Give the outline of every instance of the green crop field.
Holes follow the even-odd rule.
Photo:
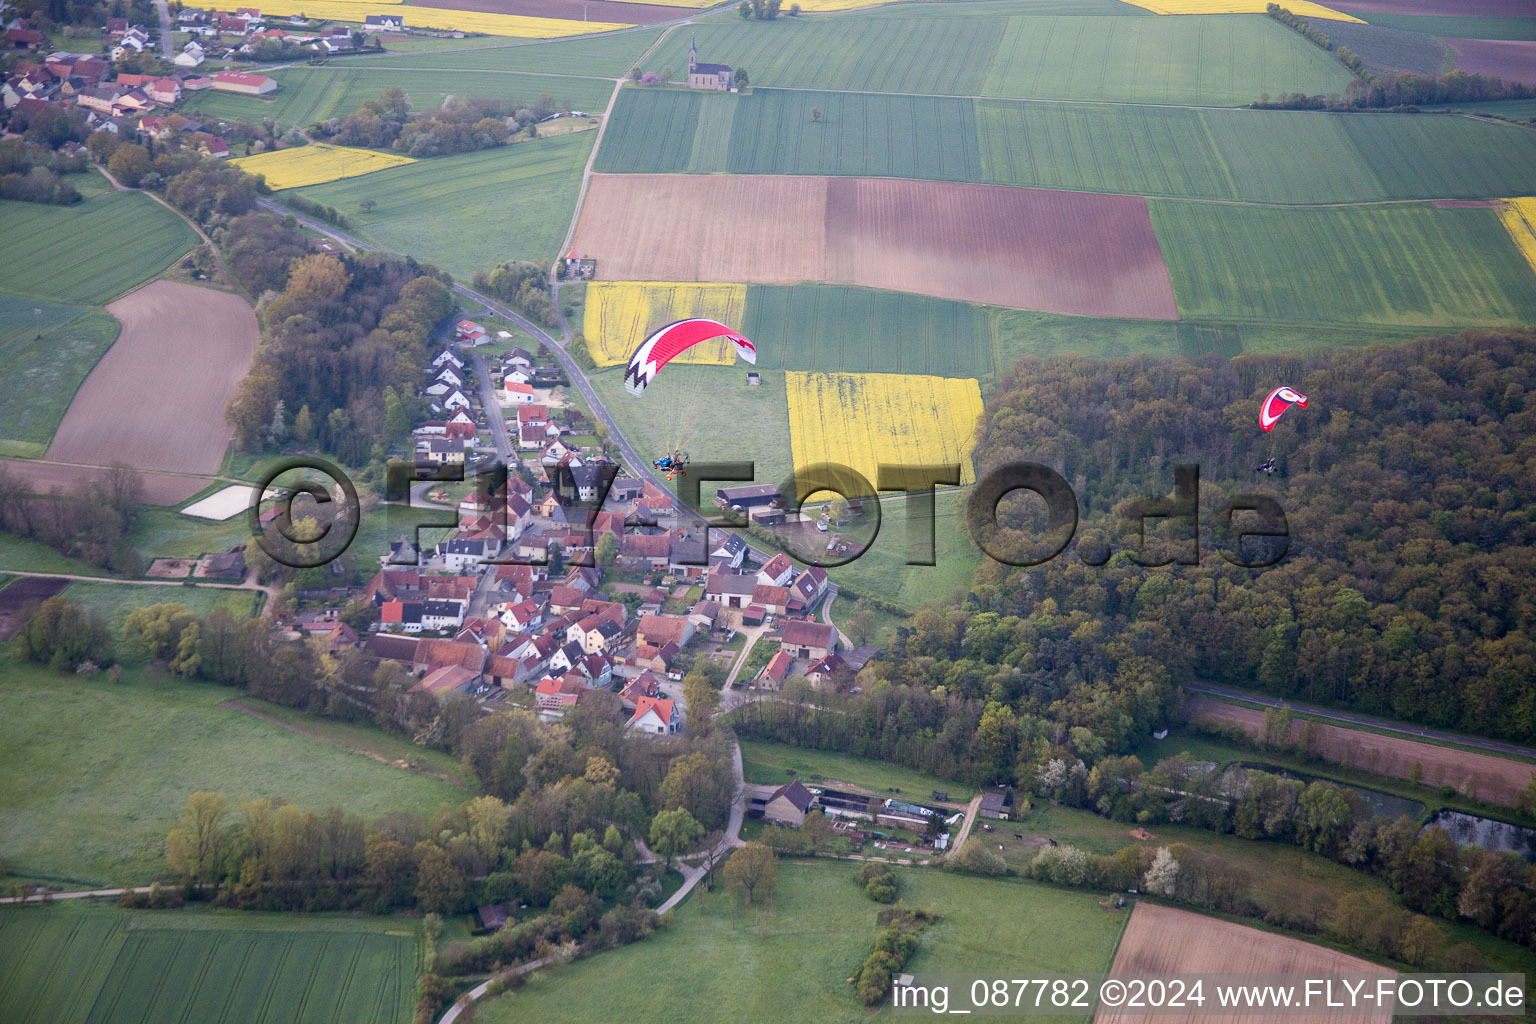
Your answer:
[[[828,285],[750,286],[742,330],[760,344],[758,368],[855,372],[913,373],[938,376],[983,377],[992,372],[987,309],[973,304],[897,292]]]
[[[1452,116],[1204,109],[762,89],[745,96],[704,96],[679,90],[633,88],[624,90],[596,163],[605,172],[710,172],[892,176],[1189,198],[1236,199],[1283,204],[1360,202],[1417,198],[1492,198],[1536,192],[1536,135],[1516,127]]]
[[[778,785],[796,778],[807,785],[820,784],[815,776],[877,791],[897,789],[908,799],[927,801],[933,790],[947,791],[951,802],[965,802],[973,795],[974,789],[966,784],[942,779],[883,762],[864,759],[836,753],[807,750],[772,742],[742,741],[741,746],[745,776],[750,783]],[[785,769],[795,769],[792,777]]]
[[[103,304],[160,273],[195,244],[198,236],[177,214],[142,194],[112,193],[66,207],[0,200],[0,220],[6,224],[6,248],[13,254],[26,252],[26,260],[9,259],[4,284],[7,291],[22,296],[82,305]]]
[[[227,794],[232,806],[257,797],[280,798],[317,813],[334,804],[371,820],[395,809],[425,814],[442,804],[458,804],[466,794],[456,786],[387,765],[218,704],[238,692],[128,668],[119,686],[100,675],[84,679],[15,660],[0,649],[0,745],[8,753],[0,762],[0,858],[14,875],[73,884],[143,884],[162,872],[161,844],[191,792],[213,789]]]
[[[544,92],[576,109],[602,111],[613,86],[610,82],[584,77],[397,67],[382,60],[322,67],[293,67],[272,72],[280,87],[267,98],[238,95],[211,90],[192,93],[183,106],[197,117],[256,120],[269,117],[284,125],[306,127],[317,122],[352,114],[365,101],[379,98],[387,88],[399,87],[410,97],[415,110],[437,108],[447,96],[533,101]]]
[[[547,262],[556,256],[573,212],[583,168],[597,132],[585,131],[448,157],[441,157],[299,190],[303,196],[342,210],[359,236],[387,249],[408,254],[467,280],[473,273],[513,259]],[[379,205],[366,213],[358,205],[369,198]]]
[[[1196,318],[1428,326],[1507,326],[1530,322],[1536,315],[1536,281],[1490,209],[1441,209],[1425,204],[1294,209],[1156,200],[1150,204],[1152,220],[1168,264],[1181,316]]]
[[[103,310],[63,305],[0,293],[0,361],[7,369],[10,382],[9,399],[0,409],[0,455],[34,457],[42,456],[62,416],[84,378],[117,337],[120,324]]]
[[[862,895],[854,881],[858,865],[833,861],[781,862],[771,909],[743,910],[740,899],[721,888],[710,894],[698,889],[678,911],[676,923],[642,942],[544,973],[524,988],[482,1005],[475,1018],[482,1024],[504,1024],[532,1020],[555,1024],[617,1019],[644,1024],[694,1019],[683,1006],[729,1007],[728,1019],[743,1022],[797,1021],[807,1024],[852,1024],[870,1019],[846,982],[871,951],[879,906]],[[1103,910],[1092,895],[1030,884],[959,877],[928,869],[898,869],[902,898],[913,907],[934,908],[942,918],[925,932],[907,970],[919,972],[1047,971],[1052,973],[1106,971],[1128,914]]]
[[[412,1017],[420,952],[415,924],[403,920],[197,911],[129,911],[80,903],[5,909],[0,915],[0,1020],[59,1024],[191,1024],[213,1021],[300,1024],[403,1024]]]
[[[577,75],[613,79],[626,74],[640,57],[661,35],[660,29],[639,29],[571,40],[509,43],[467,50],[450,50],[445,52],[412,54],[405,56],[387,55],[370,59],[391,67],[537,72],[564,75]]]
[[[160,603],[177,603],[185,606],[196,615],[205,616],[217,608],[223,608],[238,618],[250,618],[257,612],[258,599],[265,596],[256,591],[170,584],[141,585],[130,583],[76,581],[69,584],[63,596],[100,615],[119,641],[122,636],[122,627],[128,615],[136,609]]]
[[[1010,18],[981,89],[966,93],[1011,98],[1102,100],[1228,106],[1249,104],[1265,93],[1303,92],[1309,95],[1342,93],[1352,77],[1333,57],[1268,17],[1217,15],[1155,18]]]
[[[935,494],[933,516],[916,519],[915,526],[922,537],[933,536],[933,565],[907,565],[910,552],[908,499],[904,496],[881,501],[881,528],[874,544],[856,560],[844,566],[828,569],[832,581],[847,589],[839,599],[839,615],[846,612],[841,603],[866,593],[913,611],[930,602],[946,603],[955,591],[969,591],[982,556],[970,537],[964,521],[964,504],[971,491],[967,488],[946,490]]]

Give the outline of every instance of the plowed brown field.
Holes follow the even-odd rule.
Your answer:
[[[1310,943],[1191,912],[1138,902],[1123,933],[1111,971],[1113,975],[1231,974],[1292,973],[1316,978],[1334,974],[1395,974],[1391,969]],[[1371,1012],[1310,1016],[1286,1015],[1287,1024],[1364,1024],[1368,1022],[1391,1022],[1391,1008]],[[1093,1024],[1155,1024],[1180,1018],[1119,1011],[1097,1013]],[[1197,1019],[1203,1024],[1272,1024],[1277,1018],[1273,1014],[1209,1013]],[[1215,999],[1207,991],[1205,1007],[1208,1011]]]
[[[1494,40],[1448,38],[1443,40],[1456,51],[1455,69],[1467,72],[1497,77],[1509,82],[1517,82],[1536,86],[1536,41]]]
[[[1319,755],[1329,760],[1396,778],[1410,779],[1414,762],[1421,764],[1423,784],[1439,787],[1448,784],[1463,794],[1513,807],[1518,792],[1528,784],[1536,767],[1524,762],[1318,722]],[[1260,710],[1197,698],[1189,702],[1190,717],[1209,717],[1243,726],[1251,735],[1262,731],[1263,714]],[[1297,741],[1304,726],[1303,720],[1292,720],[1290,742]]]
[[[1470,17],[1518,17],[1530,14],[1529,0],[1348,0],[1337,5],[1337,9],[1354,13]]]
[[[1177,314],[1170,280],[1142,197],[909,180],[736,175],[624,175],[595,175],[573,242],[578,251],[596,258],[601,279],[779,284],[820,281],[934,295],[944,298],[1081,315],[1175,319]]]
[[[228,401],[249,368],[258,341],[258,325],[251,307],[237,295],[170,281],[157,281],[106,307],[124,325],[120,337],[85,379],[60,424],[45,457],[49,460],[98,466],[119,462],[142,470],[190,473],[216,473],[232,435],[223,415]]]

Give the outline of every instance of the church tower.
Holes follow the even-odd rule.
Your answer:
[[[691,38],[690,43],[690,48],[688,60],[690,74],[694,73],[697,63],[697,57],[696,42],[695,38]]]

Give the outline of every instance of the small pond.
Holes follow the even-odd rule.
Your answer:
[[[1493,851],[1511,851],[1519,854],[1529,861],[1536,862],[1536,830],[1455,810],[1442,809],[1431,818],[1429,824],[1443,826],[1459,846],[1478,845]]]
[[[1426,808],[1423,803],[1384,792],[1351,784],[1341,783],[1268,764],[1252,762],[1242,762],[1240,767],[1261,771],[1306,783],[1317,781],[1327,781],[1352,791],[1359,796],[1374,816],[1395,819],[1402,816],[1417,820]]]

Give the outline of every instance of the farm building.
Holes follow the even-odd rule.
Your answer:
[[[264,95],[276,91],[277,83],[274,79],[261,75],[242,72],[224,71],[213,75],[213,87],[218,90],[253,95]]]
[[[1012,787],[1005,787],[1001,789],[993,789],[983,790],[979,812],[982,817],[1000,820],[1009,820],[1014,806],[1014,791]]]
[[[793,657],[812,660],[818,660],[837,650],[838,640],[835,628],[829,624],[797,620],[786,623],[782,629],[781,647]]]
[[[718,488],[716,500],[722,507],[748,509],[767,506],[782,501],[778,486],[768,484]]]
[[[812,807],[814,798],[810,791],[798,781],[793,781],[778,788],[765,800],[763,811],[763,816],[765,820],[798,828],[802,823],[806,814]]]
[[[751,603],[756,587],[755,578],[726,572],[715,572],[710,574],[706,586],[705,599],[732,608],[744,608]]]
[[[761,687],[776,689],[780,687],[787,676],[794,660],[782,649],[774,654],[757,678],[756,683]]]

